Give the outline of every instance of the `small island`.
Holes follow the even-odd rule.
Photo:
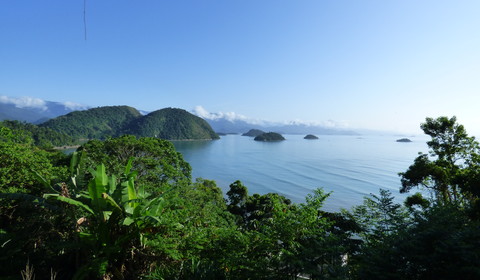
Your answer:
[[[317,136],[310,134],[307,135],[303,138],[309,140],[314,140],[319,139]]]
[[[402,138],[395,141],[398,142],[404,142],[405,143],[412,142],[410,139],[406,138]]]
[[[282,141],[286,139],[281,135],[279,133],[271,132],[267,132],[269,133],[264,133],[255,137],[254,140],[257,141],[269,142],[276,141]]]
[[[247,132],[242,134],[242,136],[256,137],[260,135],[265,133],[264,131],[257,129],[251,129]]]

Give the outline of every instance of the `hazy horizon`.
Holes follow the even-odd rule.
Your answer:
[[[428,117],[455,116],[471,135],[480,135],[479,119],[480,89],[480,38],[476,36],[480,22],[480,1],[312,1],[191,1],[88,1],[84,15],[83,1],[67,1],[53,0],[46,3],[30,0],[0,3],[0,33],[5,43],[0,45],[0,96],[12,98],[30,97],[33,103],[36,99],[93,106],[129,105],[140,110],[151,111],[167,107],[175,107],[206,114],[255,121],[311,123],[355,130],[363,129],[413,134],[422,134],[419,125]]]

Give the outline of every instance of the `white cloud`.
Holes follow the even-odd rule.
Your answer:
[[[0,103],[8,104],[12,104],[16,106],[18,108],[37,108],[42,110],[46,110],[48,109],[44,100],[37,98],[27,97],[23,97],[15,98],[4,96],[0,96]]]
[[[346,129],[350,127],[349,123],[346,121],[336,121],[332,120],[322,121],[306,121],[297,119],[288,121],[278,122],[267,121],[267,120],[254,119],[232,112],[222,113],[224,112],[212,113],[207,110],[200,105],[195,107],[192,111],[192,113],[200,117],[208,120],[212,120],[225,119],[231,122],[238,120],[240,120],[251,124],[263,126],[271,126],[294,125],[299,125],[315,127],[333,128],[342,129]]]
[[[334,128],[338,128],[345,129],[350,127],[349,122],[347,121],[337,121],[333,120],[319,121],[307,121],[296,119],[297,120],[283,122],[284,125],[300,125],[317,127]]]
[[[28,97],[16,97],[0,96],[0,103],[8,104],[12,104],[19,108],[34,108],[39,109],[45,111],[49,109],[48,106],[47,101],[38,98]],[[84,105],[72,102],[66,101],[68,102],[58,102],[58,104],[64,105],[66,109],[74,111],[77,110],[84,110],[90,108]]]
[[[222,113],[224,112],[213,113],[209,112],[204,108],[199,105],[194,108],[192,112],[196,115],[202,118],[210,120],[225,119],[231,122],[238,120],[249,122],[249,119],[245,116],[237,114],[234,112],[230,112]]]
[[[72,102],[67,101],[67,102],[60,103],[62,104],[68,109],[73,111],[78,110],[83,110],[88,109],[88,106],[87,106],[80,104]]]

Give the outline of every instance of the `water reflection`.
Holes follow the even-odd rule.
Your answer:
[[[180,152],[188,150],[188,151],[195,150],[202,150],[208,148],[208,146],[212,145],[212,142],[218,140],[191,140],[187,141],[171,141],[175,147],[176,150]]]

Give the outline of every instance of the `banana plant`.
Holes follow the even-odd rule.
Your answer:
[[[44,198],[48,200],[57,200],[74,206],[83,216],[75,221],[79,235],[79,239],[84,254],[89,257],[78,271],[75,278],[80,280],[91,276],[92,272],[99,277],[111,273],[118,275],[119,268],[123,266],[128,257],[128,253],[142,247],[147,238],[145,234],[146,230],[160,223],[159,217],[163,208],[163,197],[149,198],[143,187],[136,188],[134,183],[137,173],[131,170],[133,159],[130,159],[119,181],[115,175],[107,176],[104,164],[100,164],[92,174],[93,178],[88,183],[87,190],[78,192],[74,195],[69,197],[65,193],[45,194]],[[78,190],[81,186],[76,185],[76,175],[72,175],[72,181]]]

